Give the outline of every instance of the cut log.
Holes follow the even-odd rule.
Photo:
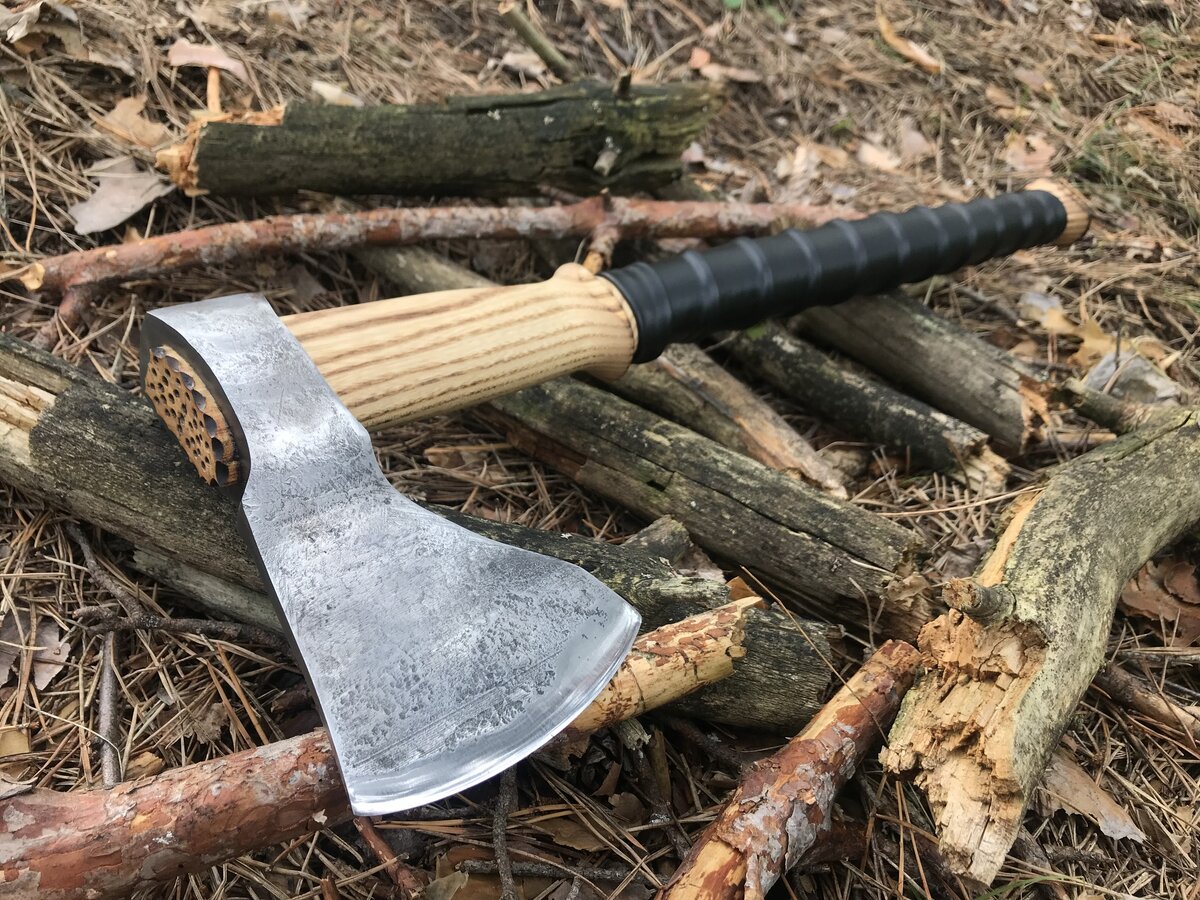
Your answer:
[[[813,447],[764,401],[694,344],[674,344],[655,361],[630,367],[624,376],[608,385],[616,393],[771,467],[799,477],[832,496],[844,499],[849,495],[836,471],[817,454]]]
[[[909,573],[922,540],[917,534],[842,501],[835,500],[787,476],[597,388],[568,378],[540,385],[494,401],[477,414],[505,430],[511,443],[569,475],[575,482],[621,504],[649,520],[668,514],[679,520],[701,546],[719,556],[751,568],[838,621],[860,625],[897,579]],[[884,605],[878,619],[892,633],[913,633],[920,627],[903,608]]]
[[[425,196],[506,196],[535,194],[547,186],[583,194],[642,191],[674,181],[682,173],[680,154],[722,106],[723,90],[711,84],[691,82],[665,85],[630,85],[619,91],[599,83],[580,83],[533,93],[451,97],[438,104],[354,106],[294,104],[273,117],[255,113],[256,124],[214,120],[196,126],[186,141],[159,154],[159,163],[188,194],[211,192],[226,195],[259,196],[309,190],[335,194],[392,194]],[[485,152],[464,153],[466,147],[486,148]]]
[[[805,729],[780,751],[752,767],[715,821],[706,829],[667,886],[663,900],[762,900],[782,874],[799,863],[830,829],[833,799],[890,722],[913,678],[921,655],[909,644],[892,641],[882,646],[845,684]]]
[[[856,298],[836,306],[809,309],[792,321],[802,335],[832,346],[944,412],[993,436],[1001,452],[1018,453],[1031,441],[1038,438],[1048,417],[1047,403],[1034,386],[1041,380],[1033,369],[1011,355],[965,331],[899,291],[882,295]]]
[[[15,900],[101,900],[115,898],[274,844],[283,843],[350,819],[350,809],[332,749],[323,729],[301,737],[169,771],[104,790],[68,793],[34,789],[6,800],[0,835],[0,883],[5,897]],[[655,708],[710,681],[726,677],[740,654],[744,613],[756,600],[741,600],[641,636],[605,691],[568,728],[566,734],[576,740],[595,730]]]
[[[264,611],[275,607],[263,593],[258,573],[235,529],[235,504],[199,480],[177,444],[146,403],[125,391],[92,378],[10,336],[0,334],[0,479],[121,536],[164,564],[159,571],[176,573],[166,580],[185,593],[243,604],[236,618],[266,626]],[[735,676],[735,685],[688,699],[686,710],[717,722],[783,729],[796,728],[811,715],[828,683],[826,627],[813,623],[793,624],[782,611],[753,611],[746,646],[753,657]],[[585,539],[481,520],[447,510],[437,511],[487,537],[582,565],[640,610],[646,628],[654,628],[728,601],[728,593],[722,584],[699,578],[682,578],[653,557]]]
[[[1015,500],[1007,526],[973,578],[948,582],[943,596],[954,610],[927,625],[920,636],[924,673],[907,697],[882,758],[892,772],[914,774],[930,799],[944,855],[956,871],[980,885],[992,882],[1019,831],[1024,811],[1078,702],[1102,664],[1116,601],[1123,586],[1149,558],[1183,534],[1200,516],[1200,414],[1185,410],[1159,415],[1149,425],[1058,467],[1042,487]]]
[[[894,448],[911,451],[918,463],[948,474],[984,495],[1001,491],[1010,466],[987,446],[988,434],[908,396],[883,383],[864,376],[836,362],[814,346],[794,336],[775,323],[766,323],[736,336],[726,345],[739,362],[815,413],[873,441]]]

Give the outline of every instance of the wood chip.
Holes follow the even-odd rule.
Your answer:
[[[126,142],[149,149],[166,142],[170,137],[168,129],[164,126],[146,119],[142,114],[148,98],[144,94],[121,99],[110,112],[101,117],[93,116],[93,120],[101,127]]]

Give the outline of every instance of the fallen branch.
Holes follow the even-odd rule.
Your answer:
[[[0,335],[0,479],[128,540],[139,550],[134,557],[155,570],[153,574],[190,596],[211,603],[223,616],[278,630],[275,605],[263,592],[258,572],[235,528],[236,507],[221,493],[204,485],[184,463],[179,446],[146,404],[129,393],[86,374],[7,335]],[[751,656],[730,680],[689,697],[680,710],[716,722],[763,728],[795,729],[812,714],[829,680],[827,627],[811,622],[794,623],[782,611],[753,610],[745,643]],[[652,556],[582,538],[485,520],[434,507],[437,512],[482,535],[581,565],[638,608],[647,629],[663,625],[729,601],[728,591],[721,583],[695,577],[681,577]]]
[[[795,337],[776,324],[767,323],[735,336],[728,346],[735,359],[819,415],[869,439],[894,448],[910,450],[919,463],[948,474],[986,496],[1001,491],[1010,466],[987,446],[988,434],[912,398],[879,381],[861,375],[838,363],[809,343]]]
[[[779,752],[751,767],[718,818],[705,830],[666,888],[665,898],[680,900],[761,900],[786,870],[792,867],[830,830],[833,799],[900,707],[900,701],[913,679],[921,655],[909,644],[892,641],[881,647],[826,705],[814,720]]]
[[[694,344],[675,344],[655,361],[630,367],[626,374],[610,385],[611,390],[750,457],[770,467],[798,476],[832,496],[845,499],[848,493],[835,470],[819,456],[810,444],[764,401]]]
[[[157,161],[186,192],[259,196],[309,190],[332,194],[370,194],[496,196],[528,195],[545,185],[581,194],[644,191],[680,177],[680,155],[724,103],[724,90],[711,84],[693,82],[658,85],[613,86],[591,82],[533,92],[452,97],[432,104],[362,106],[292,104],[273,114],[252,114],[251,122],[217,118],[195,126],[185,142],[160,153]],[[599,159],[607,150],[615,158],[606,166]]]
[[[98,292],[88,289],[137,278],[160,277],[197,266],[211,266],[273,253],[327,252],[369,245],[396,245],[450,238],[516,239],[585,237],[600,229],[614,230],[624,239],[680,237],[717,238],[765,230],[786,223],[819,224],[839,216],[834,208],[801,204],[739,204],[659,201],[598,197],[567,205],[544,207],[480,207],[388,208],[362,212],[290,215],[210,226],[46,258],[12,274],[29,289],[63,294],[58,315],[40,331],[44,341],[55,337],[58,320],[63,327],[73,327]]]
[[[0,843],[0,865],[7,896],[17,900],[101,900],[120,897],[270,845],[282,843],[349,820],[351,813],[333,753],[323,730],[305,736],[122,784],[112,789],[68,793],[36,789],[5,800],[6,841]],[[619,716],[653,708],[674,698],[663,685],[664,672],[680,694],[696,688],[700,681],[685,674],[688,660],[709,660],[714,654],[736,659],[747,600],[736,602],[639,638],[616,679],[602,696],[603,709],[588,708],[570,730],[579,737],[588,723],[611,724]],[[729,667],[703,664],[709,677],[720,677]],[[653,697],[629,696],[653,684]],[[679,662],[665,665],[662,654],[667,649]]]
[[[1036,386],[1041,380],[1033,369],[1011,355],[940,317],[900,291],[883,295],[856,298],[836,306],[809,309],[794,320],[801,334],[832,346],[860,362],[944,412],[989,434],[1004,452],[1019,453],[1030,441],[1038,438],[1048,417],[1048,405]]]
[[[1142,680],[1109,662],[1095,677],[1093,684],[1115,701],[1177,731],[1182,731],[1193,745],[1200,739],[1200,716],[1172,702],[1160,693],[1153,690]]]
[[[1200,516],[1200,431],[1195,410],[1158,415],[1153,423],[1059,467],[1039,491],[1023,495],[1010,507],[1008,525],[973,578],[948,582],[943,597],[955,609],[924,627],[920,640],[925,674],[919,678],[892,730],[884,761],[892,772],[914,774],[930,799],[944,856],[956,871],[980,885],[992,882],[1019,831],[1025,809],[1078,702],[1102,663],[1116,601],[1122,587],[1149,558],[1183,534]]]

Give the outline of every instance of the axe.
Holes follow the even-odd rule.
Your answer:
[[[142,329],[141,365],[145,392],[200,474],[240,498],[239,527],[279,608],[325,722],[353,808],[360,815],[386,814],[436,801],[491,777],[544,744],[588,705],[615,672],[636,636],[640,618],[618,595],[576,566],[479,537],[406,499],[387,482],[374,457],[367,430],[469,405],[579,370],[614,379],[631,363],[653,359],[669,344],[924,279],[1035,245],[1072,243],[1088,229],[1087,209],[1070,188],[1042,180],[1015,194],[779,233],[595,275],[569,264],[540,284],[437,292],[277,318],[263,296],[244,294],[177,306],[149,314]]]

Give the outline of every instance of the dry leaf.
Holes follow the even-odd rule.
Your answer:
[[[165,769],[165,762],[159,755],[149,751],[143,751],[130,760],[124,771],[125,780],[132,780],[158,774]]]
[[[719,82],[753,83],[762,82],[762,75],[754,70],[726,66],[715,63],[709,63],[699,68],[699,74],[710,81]]]
[[[132,64],[111,41],[86,39],[77,16],[70,6],[50,0],[41,0],[17,12],[0,11],[0,35],[18,51],[27,55],[41,48],[49,38],[54,38],[61,44],[66,55],[73,59],[118,69],[131,77],[139,75]]]
[[[30,752],[30,742],[24,727],[9,726],[0,728],[0,759],[27,754]]]
[[[1160,101],[1150,106],[1149,110],[1156,119],[1167,126],[1188,129],[1200,127],[1200,120],[1195,113],[1176,104],[1166,101]]]
[[[848,34],[845,30],[834,27],[826,27],[819,30],[818,37],[821,42],[833,46],[839,44],[848,38]]]
[[[1200,605],[1200,587],[1195,572],[1195,565],[1182,561],[1170,561],[1163,564],[1163,585],[1181,601],[1195,605]]]
[[[547,67],[543,60],[535,53],[531,51],[510,51],[505,53],[500,62],[501,67],[529,78],[536,79],[543,77],[547,71]]]
[[[26,792],[32,789],[36,782],[35,780],[25,781],[14,780],[7,772],[0,772],[0,802],[21,794]]]
[[[930,74],[940,74],[943,70],[943,65],[922,46],[900,35],[885,14],[881,5],[876,5],[876,19],[878,28],[883,39],[889,46],[903,57]]]
[[[1048,94],[1053,92],[1053,85],[1047,77],[1041,73],[1031,69],[1025,68],[1018,68],[1013,71],[1013,76],[1032,91],[1045,93]]]
[[[1123,117],[1121,121],[1121,130],[1135,138],[1148,136],[1167,148],[1176,151],[1182,151],[1186,149],[1187,145],[1181,138],[1169,129],[1164,127],[1149,115],[1140,112],[1132,111]]]
[[[935,147],[924,135],[911,117],[903,117],[900,122],[899,128],[900,136],[899,142],[901,159],[907,161],[916,161],[930,157],[935,153]]]
[[[268,21],[281,25],[290,25],[297,30],[302,28],[313,15],[311,7],[307,0],[273,0],[267,6],[267,15]]]
[[[608,846],[592,832],[570,815],[541,821],[536,826],[549,835],[552,841],[557,845],[587,852],[594,852],[604,849]]]
[[[44,690],[53,678],[62,670],[70,654],[70,645],[61,639],[61,631],[52,619],[44,618],[39,621],[35,634],[31,634],[32,614],[27,610],[20,610],[6,616],[0,627],[0,686],[21,669],[20,661],[24,653],[33,652],[30,678],[37,690]]]
[[[466,873],[457,871],[431,881],[422,891],[420,896],[425,900],[452,900],[468,882],[471,877]]]
[[[184,738],[193,737],[205,744],[212,744],[218,741],[224,728],[228,725],[228,715],[222,703],[211,703],[202,713],[194,714],[185,710],[179,726],[179,735]]]
[[[1046,816],[1058,810],[1082,816],[1096,824],[1104,834],[1113,839],[1128,838],[1137,842],[1144,842],[1146,837],[1127,812],[1111,796],[1092,780],[1088,773],[1067,753],[1060,749],[1055,751],[1048,766],[1039,795],[1039,804]]]
[[[698,70],[711,63],[712,61],[711,53],[702,47],[696,46],[691,51],[688,62],[688,66],[693,69]]]
[[[1200,636],[1200,607],[1191,602],[1184,602],[1163,583],[1164,571],[1151,561],[1138,572],[1122,591],[1120,598],[1120,608],[1128,615],[1138,616],[1161,622],[1165,640],[1172,646],[1186,646],[1194,644]]]
[[[68,642],[61,640],[61,633],[57,624],[52,619],[43,619],[38,623],[31,675],[36,690],[44,690],[50,682],[63,668],[70,654],[70,646]]]
[[[318,79],[314,79],[311,84],[311,92],[326,104],[353,107],[361,107],[365,105],[362,100],[338,85]]]
[[[1091,367],[1085,378],[1085,386],[1110,394],[1118,399],[1140,404],[1154,404],[1177,403],[1180,391],[1178,386],[1151,362],[1136,353],[1130,353],[1127,346],[1120,355],[1115,351],[1107,353]]]
[[[99,181],[99,185],[91,197],[68,208],[68,214],[76,221],[76,233],[87,234],[112,228],[120,224],[154,200],[174,190],[175,186],[155,173],[143,170],[129,156],[102,161],[88,169],[87,173]]]
[[[897,172],[900,167],[900,159],[894,153],[863,139],[860,143],[856,156],[861,163],[884,172]]]
[[[93,120],[100,126],[125,141],[146,148],[153,148],[169,139],[168,129],[163,125],[150,121],[141,115],[147,101],[145,94],[119,100],[113,110],[102,117],[93,116]]]
[[[1015,99],[1004,89],[994,85],[989,85],[985,90],[985,98],[993,107],[994,114],[999,118],[1005,121],[1021,121],[1031,116],[1031,111],[1020,107]]]
[[[169,65],[176,67],[188,66],[213,67],[226,71],[243,81],[249,81],[248,73],[244,64],[233,58],[219,46],[195,44],[181,37],[169,48],[167,60]]]
[[[1042,133],[1022,134],[1014,132],[1009,135],[1005,145],[1005,161],[1014,172],[1029,176],[1050,174],[1050,162],[1057,151]]]

